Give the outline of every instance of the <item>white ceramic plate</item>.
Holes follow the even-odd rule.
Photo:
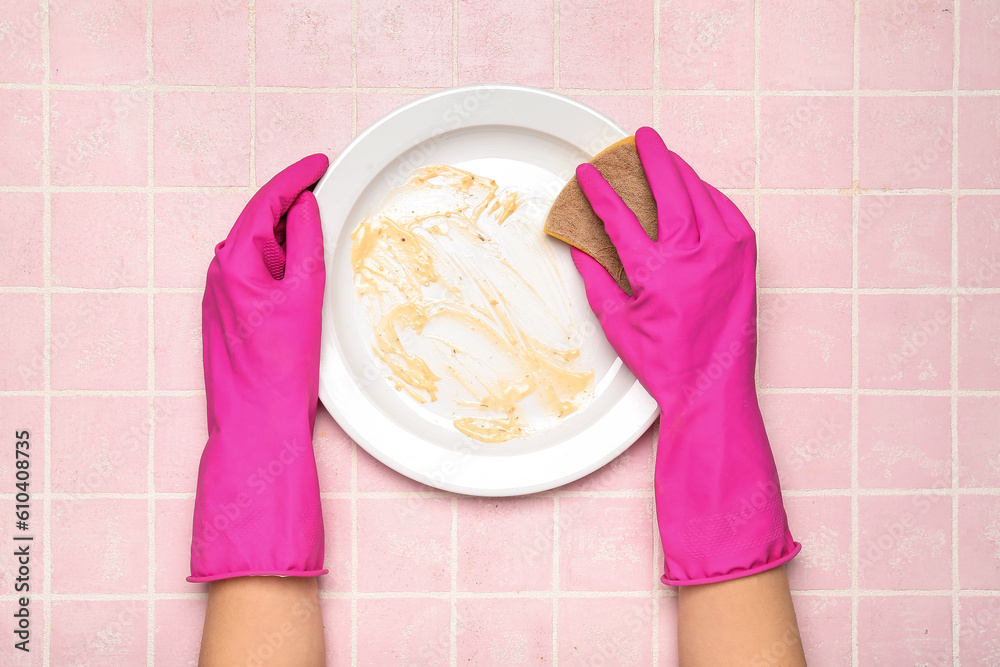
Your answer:
[[[498,444],[483,443],[458,433],[446,418],[396,391],[370,349],[371,331],[354,289],[350,234],[360,220],[417,167],[442,162],[496,180],[499,186],[534,189],[553,199],[573,173],[576,166],[627,134],[608,118],[573,100],[547,91],[513,85],[478,85],[447,89],[410,102],[371,125],[340,153],[315,189],[324,231],[327,268],[319,392],[321,400],[344,430],[378,460],[406,476],[433,487],[470,495],[499,496],[526,494],[554,488],[580,478],[615,458],[645,431],[656,417],[657,405],[614,354],[587,306],[582,282],[573,268],[567,245],[539,233],[540,242],[551,244],[575,310],[587,332],[588,347],[582,356],[595,371],[594,398],[554,428],[547,428],[528,437]]]

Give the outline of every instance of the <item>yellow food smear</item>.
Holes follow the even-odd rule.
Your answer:
[[[430,165],[416,170],[400,190],[430,196],[432,204],[410,208],[390,205],[391,195],[380,208],[363,219],[352,232],[351,258],[356,291],[373,325],[372,351],[388,368],[394,387],[422,404],[438,400],[441,364],[431,364],[413,350],[416,337],[427,337],[451,355],[443,367],[463,391],[457,405],[466,413],[454,416],[453,425],[458,431],[483,442],[500,443],[531,434],[532,430],[520,408],[530,396],[552,417],[562,418],[576,411],[589,396],[594,377],[592,369],[576,369],[579,350],[554,341],[541,340],[519,326],[507,294],[476,270],[485,262],[541,301],[539,293],[515,270],[491,236],[522,206],[517,191],[499,190],[495,181],[446,165]],[[448,320],[452,330],[470,333],[455,340],[425,331],[434,320]],[[489,346],[490,359],[478,359],[465,338],[475,338]],[[455,239],[464,242],[465,252],[455,253]],[[539,253],[540,261],[553,261],[552,257]]]

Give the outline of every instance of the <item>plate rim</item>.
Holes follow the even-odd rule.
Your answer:
[[[543,482],[498,488],[483,488],[466,485],[443,479],[436,479],[397,460],[369,442],[338,407],[323,379],[323,358],[327,355],[321,354],[319,390],[319,398],[338,425],[354,442],[382,464],[414,481],[440,490],[475,497],[514,497],[554,489],[582,478],[599,469],[623,453],[647,431],[659,414],[659,408],[633,375],[633,382],[615,405],[628,401],[638,401],[637,409],[642,409],[643,398],[647,399],[646,417],[639,420],[636,430],[621,439],[621,443],[606,453],[569,473]],[[413,99],[386,113],[353,138],[338,154],[314,188],[318,200],[342,162],[378,128],[414,108],[441,98],[483,91],[505,91],[535,95],[573,106],[599,119],[623,137],[627,136],[625,130],[602,113],[576,100],[550,90],[515,84],[471,84],[444,88]],[[448,130],[477,126],[474,122],[466,122]],[[425,141],[439,135],[432,134],[421,141]],[[528,127],[512,122],[513,127]],[[320,349],[327,349],[324,343]]]

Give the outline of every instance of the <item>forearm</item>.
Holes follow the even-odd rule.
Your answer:
[[[316,577],[241,577],[211,582],[199,663],[201,667],[228,667],[259,664],[269,667],[316,667],[325,665],[325,647]]]
[[[784,565],[750,576],[716,583],[681,587],[678,591],[678,640],[681,667],[725,667],[730,666],[771,667],[775,666],[792,667],[806,665]]]
[[[666,553],[667,576],[694,575],[695,582],[709,574],[716,582],[679,586],[678,623],[680,664],[685,667],[738,665],[756,667],[805,665],[784,563],[799,550],[788,531],[777,477],[757,403],[750,399],[734,404],[722,391],[714,404],[686,411],[690,421],[673,430],[661,431],[661,448],[685,455],[663,458],[666,469],[689,471],[687,475],[676,475],[665,469],[658,478],[668,494],[672,491],[687,497],[698,497],[700,502],[676,516],[667,502],[660,515],[661,527],[672,535],[685,535],[673,545],[672,554],[685,554],[676,560]],[[708,447],[708,441],[722,442],[725,446]],[[702,508],[713,507],[706,515]]]
[[[677,638],[681,667],[719,667],[734,666],[769,667],[780,665],[790,667],[806,664],[784,566],[747,577],[697,586],[683,586],[678,590],[677,613]]]

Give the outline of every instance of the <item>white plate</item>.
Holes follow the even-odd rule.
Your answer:
[[[485,496],[521,495],[558,487],[594,471],[620,454],[648,428],[658,412],[654,401],[613,353],[587,306],[583,286],[572,266],[567,245],[540,234],[543,243],[551,243],[564,275],[571,276],[566,287],[588,330],[592,330],[590,357],[595,373],[595,397],[557,427],[506,443],[487,444],[462,435],[444,419],[394,389],[370,349],[370,328],[356,296],[350,259],[352,229],[392,188],[402,184],[414,169],[438,161],[494,179],[502,187],[524,187],[543,191],[552,200],[572,175],[576,166],[627,134],[611,120],[580,103],[551,92],[513,85],[474,85],[443,90],[408,103],[374,123],[341,152],[315,188],[324,232],[327,269],[319,391],[320,398],[341,427],[374,457],[404,475],[430,486],[460,493]]]

